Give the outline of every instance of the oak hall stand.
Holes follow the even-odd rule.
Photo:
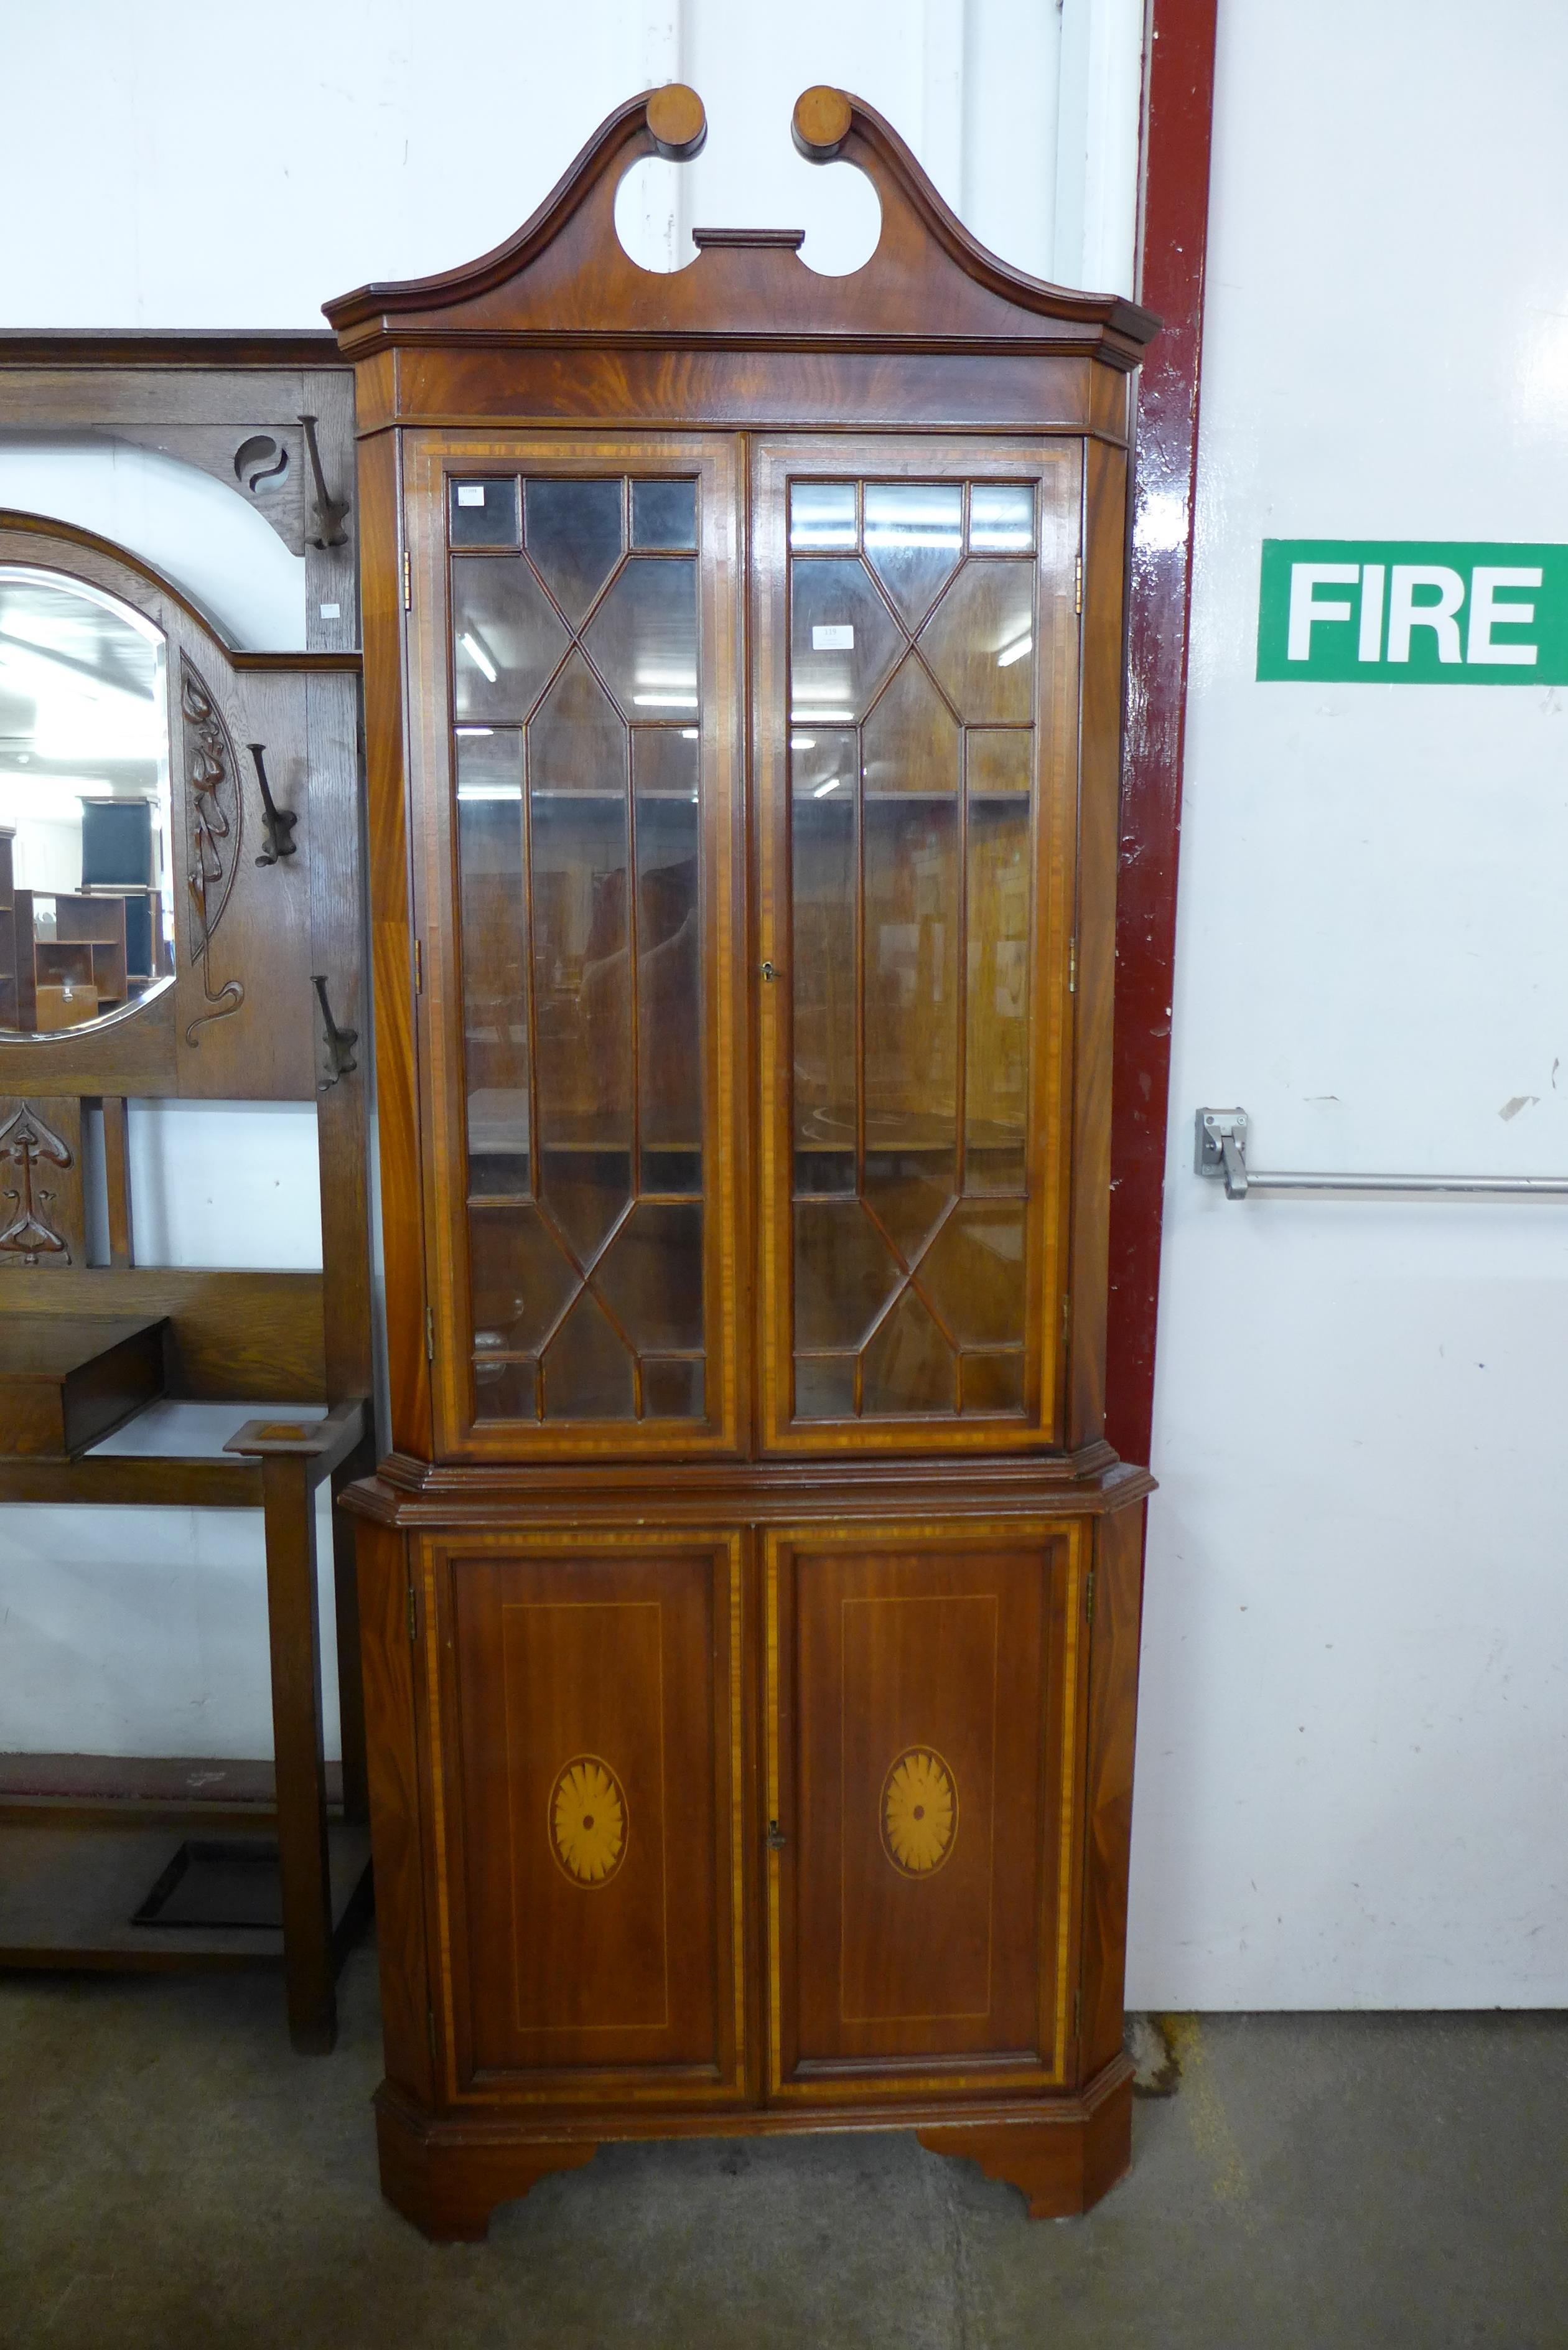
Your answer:
[[[305,563],[311,597],[307,650],[239,652],[171,581],[101,537],[42,516],[0,513],[0,584],[9,692],[0,760],[8,791],[49,819],[82,812],[68,853],[57,821],[0,831],[0,1501],[258,1510],[264,1514],[275,1762],[196,1773],[175,1758],[6,1757],[0,1779],[0,1968],[281,1967],[292,2043],[311,2054],[332,2046],[337,1967],[370,1899],[352,1523],[334,1523],[334,1574],[344,1760],[340,1792],[324,1764],[315,1502],[372,1464],[363,981],[354,547],[348,499],[308,495],[310,451],[341,485],[352,452],[352,383],[327,339],[120,338],[0,339],[0,424],[142,440],[209,470],[254,504]],[[251,1271],[151,1263],[132,1226],[129,1099],[315,1101],[323,1201],[323,1271]],[[84,678],[102,715],[83,737],[71,687]],[[91,1230],[96,1156],[104,1231]]]
[[[638,158],[696,152],[703,109],[678,85],[626,104],[513,242],[470,267],[327,306],[358,380],[375,972],[394,1451],[356,1487],[387,2077],[377,2100],[384,2191],[432,2237],[483,2236],[492,2207],[610,2138],[901,2126],[1023,2187],[1037,2215],[1085,2210],[1127,2167],[1130,2106],[1121,2002],[1144,1501],[1151,1482],[1103,1442],[1109,1097],[1129,376],[1156,322],[1125,300],[1068,294],[1017,275],[973,244],[886,123],[839,90],[808,91],[794,116],[801,151],[863,169],[883,208],[877,255],[849,277],[815,276],[787,233],[703,230],[683,271],[645,274],[616,239],[615,187]]]

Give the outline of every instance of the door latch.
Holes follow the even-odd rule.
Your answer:
[[[1224,1180],[1227,1196],[1231,1199],[1245,1198],[1248,1181],[1245,1154],[1248,1128],[1248,1114],[1241,1108],[1220,1109],[1202,1107],[1196,1114],[1194,1167],[1199,1175]]]

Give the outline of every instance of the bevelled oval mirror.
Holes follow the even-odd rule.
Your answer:
[[[169,983],[172,972],[171,848],[165,639],[149,617],[95,586],[58,570],[0,564],[0,1034],[46,1035],[113,1018]]]

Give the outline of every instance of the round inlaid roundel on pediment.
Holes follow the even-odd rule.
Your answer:
[[[624,1795],[612,1769],[597,1755],[580,1755],[568,1762],[557,1775],[550,1802],[549,1821],[553,1852],[564,1873],[576,1885],[590,1888],[604,1886],[618,1872],[625,1855],[627,1840],[627,1809]]]
[[[892,1763],[884,1783],[881,1802],[881,1832],[884,1849],[892,1865],[903,1875],[913,1877],[928,1877],[940,1867],[950,1855],[956,1837],[960,1811],[954,1777],[942,1757],[932,1749],[917,1745],[906,1749]]]

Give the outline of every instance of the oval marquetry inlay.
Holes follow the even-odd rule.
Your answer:
[[[953,1776],[942,1758],[931,1748],[913,1746],[905,1750],[889,1767],[882,1792],[882,1840],[888,1858],[899,1872],[914,1877],[930,1875],[943,1864],[952,1850],[958,1822],[958,1799]]]
[[[569,1762],[559,1773],[551,1797],[550,1818],[553,1847],[562,1869],[575,1882],[589,1888],[604,1885],[617,1873],[626,1849],[626,1808],[624,1796],[613,1772],[598,1756],[581,1755]]]

